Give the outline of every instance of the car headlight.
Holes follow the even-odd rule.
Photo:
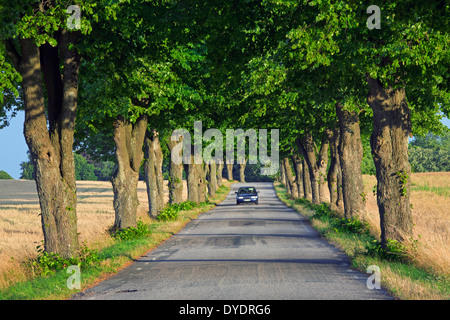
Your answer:
[[[238,196],[238,199],[243,199],[243,196]]]
[[[252,196],[251,199],[257,199],[259,197],[255,196]]]

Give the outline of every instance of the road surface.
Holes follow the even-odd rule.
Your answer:
[[[285,205],[278,199],[271,183],[235,183],[225,201],[215,208],[188,223],[185,228],[158,247],[139,259],[134,263],[96,286],[74,296],[73,299],[172,299],[195,300],[222,299],[230,300],[277,299],[393,299],[382,289],[368,289],[366,283],[370,275],[351,269],[348,259],[344,254],[321,238],[318,233],[307,224],[307,220]],[[236,206],[235,201],[235,192],[241,185],[254,185],[260,192],[259,205],[247,204]]]

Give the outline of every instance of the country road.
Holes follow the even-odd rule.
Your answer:
[[[246,183],[256,187],[260,192],[259,204],[235,205],[235,192],[241,184],[236,182],[225,200],[214,209],[189,222],[184,229],[131,265],[94,287],[75,295],[72,299],[175,299],[198,300],[223,299],[231,300],[270,299],[393,299],[382,289],[367,289],[366,282],[370,275],[351,269],[348,259],[344,254],[321,238],[317,232],[309,226],[306,219],[287,207],[278,199],[271,183]]]

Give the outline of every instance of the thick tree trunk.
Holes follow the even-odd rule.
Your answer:
[[[171,160],[169,163],[169,179],[168,183],[169,195],[169,204],[177,203],[181,203],[183,200],[183,163],[177,164]],[[174,147],[183,141],[183,136],[179,135],[177,141],[171,141],[169,138],[168,144],[168,148],[171,155],[170,159],[172,159],[172,154]],[[177,158],[182,159],[182,149],[180,149],[180,153]]]
[[[381,230],[381,237],[382,245],[386,246],[387,238],[402,241],[412,236],[413,223],[410,202],[410,181],[411,169],[408,157],[408,138],[411,132],[411,126],[410,111],[407,103],[404,89],[385,88],[377,79],[368,78],[369,90],[368,103],[373,111],[373,131],[370,142],[376,170],[377,184],[377,201],[379,209]]]
[[[114,195],[115,222],[112,230],[115,231],[136,226],[137,208],[139,204],[137,193],[137,189],[139,177],[139,171],[143,155],[142,149],[147,128],[147,116],[142,116],[137,119],[135,125],[131,123],[119,116],[114,123],[114,139],[116,146],[116,151],[115,151],[118,167],[112,178],[113,191]]]
[[[320,204],[319,183],[318,185],[319,177],[319,169],[317,165],[317,160],[315,150],[315,144],[312,136],[308,131],[302,139],[297,138],[296,141],[299,151],[304,157],[308,165],[309,172],[309,176],[311,185],[312,203],[315,204]]]
[[[25,109],[24,135],[35,166],[37,190],[41,209],[41,219],[44,236],[45,251],[57,253],[64,257],[76,256],[78,249],[78,240],[76,210],[76,191],[74,161],[72,151],[76,109],[77,105],[78,85],[79,56],[76,52],[68,50],[67,44],[76,42],[76,35],[62,31],[59,36],[58,43],[61,55],[59,59],[57,50],[44,51],[41,59],[39,49],[31,39],[20,39],[21,57],[12,47],[15,58],[15,66],[21,74]],[[55,87],[50,86],[47,90],[49,107],[47,111],[50,123],[50,133],[47,127],[47,122],[43,92],[42,74],[47,85],[56,80]],[[41,71],[41,64],[52,59],[49,54],[56,55],[57,60],[50,64],[46,64]],[[59,61],[63,62],[63,75],[60,74]]]
[[[344,209],[346,218],[351,218],[358,217],[364,219],[365,203],[364,186],[361,171],[361,164],[363,153],[362,144],[360,134],[359,116],[357,111],[347,111],[341,104],[336,103],[336,111],[339,121],[340,133],[338,150],[342,172],[342,191],[344,199]]]
[[[149,216],[155,218],[164,207],[164,192],[162,168],[163,160],[163,154],[160,145],[158,134],[154,129],[152,133],[147,130],[144,141],[145,157],[146,160],[144,164],[145,178],[147,189],[147,193],[149,204]]]
[[[285,167],[285,172],[287,183],[289,186],[290,195],[295,199],[299,198],[298,197],[298,188],[293,176],[292,169],[291,164],[290,166],[289,158],[287,157],[283,159],[284,169]]]
[[[233,163],[229,164],[231,163],[226,163],[227,172],[227,176],[229,181],[233,180]]]
[[[327,179],[330,196],[330,209],[336,211],[342,214],[344,213],[344,208],[342,190],[341,183],[342,185],[342,177],[341,168],[340,164],[338,151],[339,141],[339,127],[337,126],[332,130],[327,130],[327,137],[329,141],[330,149],[330,165],[327,176]]]
[[[304,196],[303,177],[303,171],[302,160],[298,154],[294,153],[291,154],[291,158],[293,165],[294,171],[296,175],[295,180],[295,182],[297,186],[297,198],[301,198]]]

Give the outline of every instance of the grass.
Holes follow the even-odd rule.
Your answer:
[[[189,210],[178,210],[176,219],[165,221],[145,217],[135,230],[130,230],[117,237],[110,236],[102,243],[97,243],[91,251],[95,251],[95,258],[92,263],[81,269],[81,290],[67,289],[67,280],[70,275],[66,272],[67,268],[51,272],[44,276],[32,262],[37,258],[28,258],[20,263],[19,271],[9,270],[4,276],[22,280],[14,282],[0,290],[0,300],[13,299],[67,299],[77,292],[92,286],[130,264],[136,259],[145,254],[178,232],[191,220],[197,218],[200,213],[210,210],[217,204],[224,200],[228,193],[231,182],[224,180],[224,184],[209,201],[195,206],[190,205],[183,207]],[[15,276],[14,272],[20,274]]]
[[[280,183],[274,183],[278,198],[301,214],[309,218],[311,225],[327,240],[345,252],[352,262],[352,266],[365,273],[369,265],[377,265],[381,271],[381,284],[391,294],[398,299],[413,300],[446,300],[450,298],[450,278],[448,273],[442,272],[431,263],[425,267],[421,261],[416,261],[415,249],[393,246],[392,250],[393,254],[388,257],[374,254],[375,250],[370,250],[372,244],[377,242],[379,238],[369,223],[365,222],[361,225],[351,222],[344,223],[342,217],[330,211],[328,204],[314,205],[305,199],[295,200],[290,198]]]

